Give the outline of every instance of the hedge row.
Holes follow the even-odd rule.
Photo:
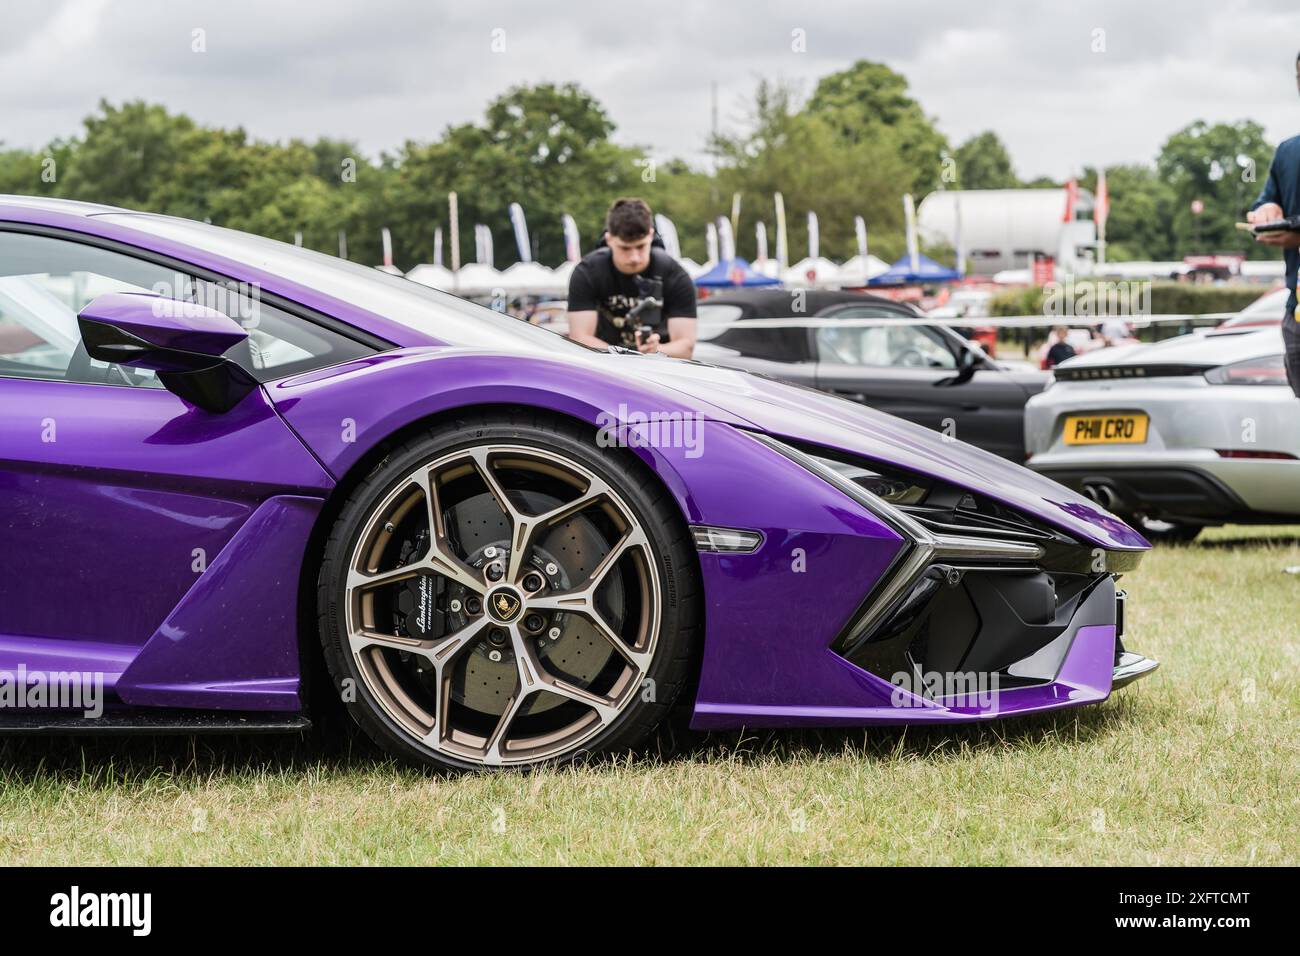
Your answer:
[[[1011,289],[997,293],[990,302],[991,314],[995,316],[1036,315],[1111,315],[1109,308],[1099,308],[1089,303],[1127,303],[1131,308],[1120,308],[1121,312],[1140,311],[1158,315],[1224,313],[1239,311],[1264,294],[1266,288],[1259,285],[1197,285],[1189,283],[1167,282],[1151,283],[1149,294],[1136,282],[1079,282],[1049,286],[1046,298],[1042,287]],[[1069,312],[1060,308],[1060,303],[1069,303]]]

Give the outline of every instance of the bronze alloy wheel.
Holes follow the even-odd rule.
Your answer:
[[[532,763],[575,753],[618,718],[640,694],[659,642],[661,593],[650,540],[622,495],[585,465],[558,451],[526,444],[489,443],[443,453],[396,482],[361,521],[348,564],[340,608],[353,667],[376,704],[410,741],[455,764],[494,766]]]

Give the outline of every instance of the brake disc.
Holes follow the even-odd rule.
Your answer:
[[[615,651],[583,616],[566,614],[549,616],[539,633],[525,632],[550,674],[583,689],[600,674]],[[546,578],[548,591],[565,590],[589,578],[610,545],[591,520],[581,514],[556,525],[536,548],[528,563]],[[451,679],[451,699],[477,712],[493,715],[503,713],[519,681],[510,640],[498,646],[484,639],[462,658]],[[446,517],[449,537],[474,568],[507,555],[511,532],[509,523],[490,494],[482,494],[449,508]],[[623,585],[618,575],[613,575],[604,593],[608,624],[618,632],[622,625]],[[528,701],[521,713],[540,713],[563,704],[562,698],[541,693]],[[526,505],[535,515],[559,503],[550,497],[537,496]],[[447,634],[468,623],[463,610],[446,614]],[[485,557],[487,548],[496,549],[492,559]],[[555,626],[561,631],[557,639],[550,636]],[[492,660],[494,650],[501,659]]]

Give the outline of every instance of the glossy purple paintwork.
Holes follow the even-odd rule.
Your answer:
[[[213,356],[219,356],[246,338],[248,333],[236,322],[224,313],[198,304],[182,302],[161,296],[135,293],[107,293],[96,298],[78,313],[81,318],[113,326],[157,347]]]
[[[298,579],[318,512],[378,443],[427,418],[486,406],[533,407],[597,426],[614,411],[679,412],[702,419],[700,447],[642,447],[634,450],[663,483],[688,522],[760,529],[765,543],[749,555],[701,554],[706,627],[695,723],[707,727],[983,719],[989,712],[930,706],[883,714],[890,686],[832,653],[828,646],[902,547],[900,536],[843,493],[760,443],[748,432],[764,432],[886,461],[988,495],[1097,547],[1144,550],[1146,542],[1119,519],[1053,482],[1001,459],[857,405],[740,373],[659,358],[598,353],[508,355],[451,347],[358,303],[342,302],[258,269],[97,219],[78,207],[5,204],[0,198],[0,223],[17,222],[114,239],[252,284],[386,339],[394,350],[265,385],[223,416],[202,412],[163,390],[0,378],[0,483],[9,511],[0,528],[0,670],[31,660],[66,660],[104,671],[126,704],[239,710],[299,708],[298,643],[315,637],[298,631]],[[1081,628],[1055,683],[1002,693],[1000,714],[1099,701],[1109,693],[1114,628]],[[46,420],[56,423],[57,441],[42,439]]]
[[[295,604],[284,597],[297,591],[305,544],[323,503],[319,498],[276,496],[263,503],[194,584],[134,659],[116,685],[121,699],[129,705],[246,710],[298,710],[299,651]]]
[[[334,483],[257,390],[226,415],[215,415],[193,408],[163,388],[132,388],[0,378],[0,485],[5,505],[0,552],[0,586],[4,593],[0,635],[100,641],[142,646],[197,580],[196,563],[210,565],[264,500],[281,492],[324,496]]]

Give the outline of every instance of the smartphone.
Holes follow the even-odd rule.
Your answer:
[[[1266,223],[1237,223],[1236,228],[1256,234],[1286,231],[1295,231],[1300,232],[1300,216],[1293,216]]]

